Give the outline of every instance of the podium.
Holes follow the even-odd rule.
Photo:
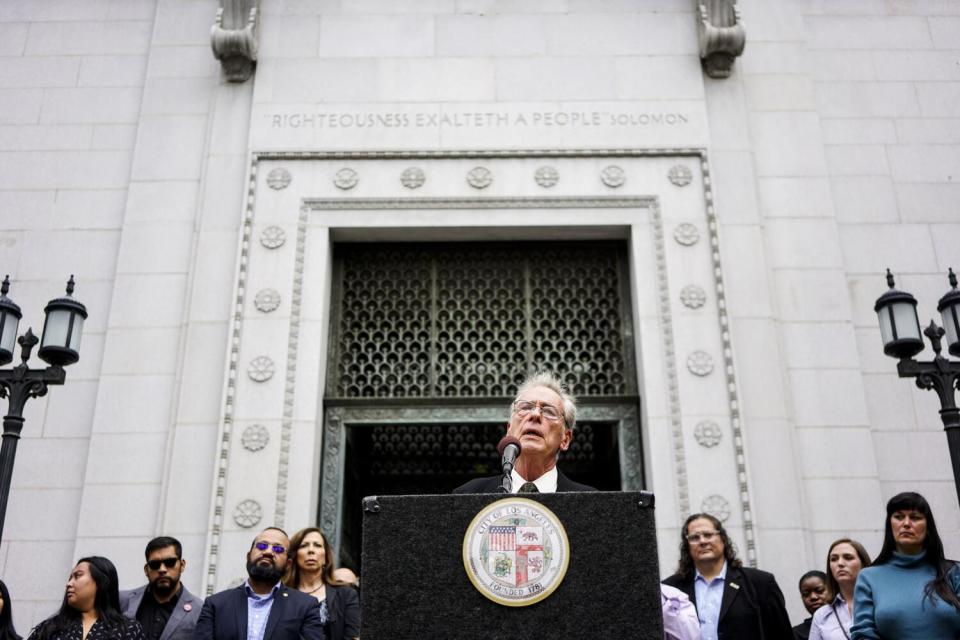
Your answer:
[[[517,496],[490,494],[367,497],[363,502],[362,569],[362,639],[367,640],[511,640],[617,638],[663,640],[653,495],[645,492],[592,492],[580,493],[526,494],[522,496],[542,504],[560,520],[569,542],[569,561],[563,581],[546,598],[527,606],[506,606],[486,597],[470,582],[463,555],[464,536],[477,514],[496,501]]]

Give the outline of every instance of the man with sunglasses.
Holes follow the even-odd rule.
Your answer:
[[[512,493],[544,493],[578,491],[595,491],[593,487],[575,482],[558,470],[556,465],[560,452],[568,449],[573,439],[573,430],[577,413],[574,399],[567,391],[561,382],[548,373],[539,373],[526,380],[520,387],[511,408],[511,415],[507,425],[507,435],[517,438],[520,443],[520,454],[516,461],[512,474]],[[497,493],[501,484],[501,476],[474,479],[455,489],[453,493]]]
[[[182,559],[182,545],[176,538],[164,536],[152,539],[146,546],[144,572],[149,582],[141,588],[120,592],[120,605],[124,615],[137,620],[141,625],[147,640],[188,640],[193,637],[194,630],[203,602],[187,590],[181,581],[181,575],[186,566],[186,561]]]
[[[254,540],[246,557],[247,579],[242,585],[219,592],[207,598],[204,604],[193,637],[197,640],[324,640],[324,630],[320,617],[319,602],[314,597],[283,585],[280,580],[291,563],[288,553],[290,542],[286,533],[279,528],[271,527],[262,531]]]

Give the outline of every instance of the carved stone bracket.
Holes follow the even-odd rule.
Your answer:
[[[737,0],[695,0],[698,29],[699,51],[704,70],[710,78],[727,78],[731,73],[735,58],[741,55],[745,46],[745,31],[741,21]]]
[[[211,44],[214,57],[220,61],[226,79],[231,82],[244,82],[252,76],[257,59],[259,26],[258,0],[221,0],[221,6],[217,11],[216,18],[211,30]]]

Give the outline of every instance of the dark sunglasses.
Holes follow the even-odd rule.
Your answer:
[[[266,551],[269,547],[275,554],[280,555],[286,553],[286,548],[280,545],[272,545],[269,543],[260,541],[254,544],[255,548],[261,551]]]
[[[151,570],[155,571],[159,570],[162,565],[169,569],[171,569],[177,565],[180,561],[180,559],[175,557],[167,557],[169,558],[150,560],[146,564]]]

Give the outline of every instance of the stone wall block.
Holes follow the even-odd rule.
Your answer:
[[[840,235],[844,253],[844,261],[848,272],[868,274],[882,272],[884,265],[896,263],[895,273],[920,272],[936,272],[936,261],[929,227],[922,225],[888,225],[874,224],[872,225],[842,225]],[[910,251],[905,251],[903,247],[910,247]]]
[[[824,142],[829,145],[852,144],[894,144],[900,141],[898,137],[894,119],[884,118],[825,118],[821,120]]]
[[[830,180],[826,177],[762,177],[757,179],[759,203],[765,218],[784,217],[828,217],[834,214],[833,202],[830,189]]]
[[[33,56],[116,54],[133,55],[145,53],[149,45],[152,25],[149,21],[121,21],[113,22],[34,22],[31,26],[24,54]]]
[[[188,271],[192,257],[193,229],[188,223],[172,223],[168,225],[148,226],[144,225],[134,229],[129,229],[124,233],[117,266],[118,272],[136,279],[137,275],[175,274],[181,277]],[[143,288],[147,288],[160,282],[143,279]]]
[[[887,162],[887,148],[880,145],[828,145],[824,147],[830,174],[834,176],[885,176],[890,174],[890,169]]]
[[[839,322],[809,323],[782,322],[779,325],[783,343],[784,359],[789,368],[848,368],[860,366],[860,358],[857,348],[852,324]]]
[[[836,218],[839,223],[896,223],[899,219],[899,215],[895,190],[891,178],[886,176],[841,176],[831,180],[832,190],[836,208]]]
[[[148,540],[155,534],[160,484],[93,484],[88,481],[84,487],[82,503],[77,527],[78,547],[84,544],[83,538],[94,537],[110,538],[137,537],[144,541]],[[96,449],[90,449],[91,465],[105,465],[109,461],[96,455]]]
[[[756,154],[757,172],[759,176],[816,176],[823,175],[826,169],[818,116],[812,112],[781,113],[773,112],[759,112],[750,120]]]
[[[817,110],[822,117],[904,117],[915,116],[921,113],[915,87],[912,83],[900,82],[829,82],[817,82]]]
[[[896,50],[929,49],[932,43],[926,18],[912,16],[807,16],[804,21],[805,32],[811,48],[839,50],[850,49],[892,49]]]
[[[775,219],[767,222],[764,235],[766,241],[768,261],[772,268],[802,268],[812,266],[819,268],[840,268],[843,263],[840,246],[837,236],[837,228],[833,220],[827,219],[805,218],[803,219]]]
[[[428,57],[434,55],[435,35],[433,15],[323,15],[320,27],[319,56],[332,58],[351,57],[376,58],[413,57]]]
[[[436,55],[453,57],[478,56],[508,57],[541,55],[545,53],[547,48],[545,22],[542,17],[531,15],[457,15],[439,15],[435,17],[436,41]]]
[[[868,413],[863,393],[861,372],[857,369],[791,369],[790,374],[790,388],[796,424],[801,427],[866,426],[869,422]]]
[[[602,100],[617,98],[618,83],[615,66],[605,58],[579,58],[517,59],[496,59],[496,96],[503,101],[523,101],[577,99],[593,99]]]
[[[864,386],[871,427],[874,431],[893,431],[897,432],[912,431],[916,429],[916,415],[912,398],[913,392],[913,381],[899,378],[896,373],[896,360],[883,356],[886,360],[886,371],[880,374],[864,374]],[[875,351],[883,355],[882,348],[873,345]]]
[[[835,321],[845,322],[850,318],[851,310],[846,281],[841,270],[780,270],[773,273],[775,292],[780,317],[793,319],[795,321],[810,321],[814,322]]]
[[[630,14],[611,20],[609,14],[581,14],[553,15],[546,18],[547,30],[547,51],[554,56],[655,55],[698,54],[695,20],[686,15],[677,13]]]
[[[71,87],[76,85],[80,66],[80,60],[74,57],[62,56],[46,56],[44,57],[12,57],[4,59],[0,71],[0,87],[6,88],[15,87],[25,88],[34,87]]]
[[[126,55],[124,56],[86,56],[80,59],[79,76],[77,82],[78,86],[99,87],[142,87],[146,70],[147,56],[139,55]]]
[[[66,438],[79,438],[85,442],[91,431],[98,392],[99,380],[79,379],[74,369],[78,365],[73,365],[68,372],[67,382],[61,387],[56,387],[48,393],[47,408],[42,426],[43,442],[58,442]],[[84,334],[81,352],[81,361],[92,360],[99,361],[102,350],[102,340],[90,341]],[[83,480],[82,473],[76,479],[76,483],[70,486],[80,486]],[[86,460],[85,448],[80,460]],[[34,469],[47,467],[27,466]],[[32,428],[38,428],[40,424],[33,424]]]
[[[378,98],[383,101],[424,101],[435,102],[480,101],[493,100],[496,96],[495,64],[491,60],[471,59],[408,59],[383,59],[378,63],[377,86]]]
[[[96,88],[50,89],[45,90],[40,120],[44,123],[104,123],[108,124],[136,122],[140,111],[142,90],[138,87],[132,88]]]
[[[101,386],[96,404],[97,418],[95,425],[96,431],[100,433],[158,432],[165,433],[170,427],[170,400],[174,387],[174,374],[138,375],[118,375],[105,372],[100,380]]]
[[[796,430],[796,441],[802,463],[803,474],[808,478],[876,478],[877,468],[873,455],[852,454],[852,452],[871,452],[873,446],[870,429],[863,427],[805,427]]]

